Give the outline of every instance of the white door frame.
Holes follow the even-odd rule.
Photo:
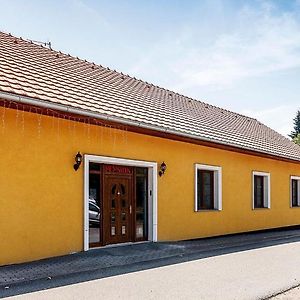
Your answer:
[[[147,167],[149,171],[148,174],[148,215],[148,220],[149,224],[148,229],[148,240],[155,242],[157,241],[157,163],[153,162],[134,160],[119,158],[103,156],[91,155],[85,154],[84,157],[84,251],[89,250],[89,190],[89,162],[108,164],[121,165],[137,167]]]

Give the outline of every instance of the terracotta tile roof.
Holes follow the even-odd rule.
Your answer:
[[[142,127],[151,126],[160,130],[172,131],[182,135],[188,135],[200,140],[205,140],[289,159],[300,161],[300,147],[278,133],[254,119],[198,101],[109,69],[26,41],[0,32],[0,91],[29,97],[47,102],[56,103],[86,111],[94,112],[102,116],[112,116],[123,120],[134,121]]]

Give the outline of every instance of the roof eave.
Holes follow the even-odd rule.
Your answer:
[[[171,135],[180,136],[188,139],[202,141],[208,143],[216,144],[227,147],[231,147],[235,149],[239,149],[256,154],[260,154],[270,156],[277,159],[287,160],[296,163],[300,163],[300,157],[299,160],[289,157],[285,157],[273,154],[266,151],[260,151],[248,148],[241,145],[234,145],[210,138],[201,137],[183,132],[148,124],[141,122],[130,120],[123,118],[106,115],[79,108],[72,107],[57,103],[55,103],[44,100],[33,98],[26,96],[0,91],[0,99],[34,106],[43,108],[56,110],[62,112],[78,115],[89,117],[105,121],[107,121],[123,125],[131,126],[149,130]]]

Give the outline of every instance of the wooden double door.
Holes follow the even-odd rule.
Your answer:
[[[103,245],[147,240],[148,236],[148,170],[147,168],[89,163],[89,247],[97,247]]]

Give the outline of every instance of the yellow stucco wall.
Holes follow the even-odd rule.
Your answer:
[[[158,178],[158,240],[179,240],[282,226],[300,224],[300,208],[290,208],[289,195],[290,175],[300,175],[300,164],[289,163],[169,140],[108,128],[96,126],[30,113],[0,107],[0,265],[33,260],[41,258],[66,254],[83,250],[83,168],[76,172],[73,170],[74,156],[79,149],[83,153],[159,162],[165,161],[168,167],[167,172],[162,178]],[[194,163],[222,166],[223,176],[223,211],[194,212]],[[271,172],[271,209],[252,210],[251,187],[252,170]]]

